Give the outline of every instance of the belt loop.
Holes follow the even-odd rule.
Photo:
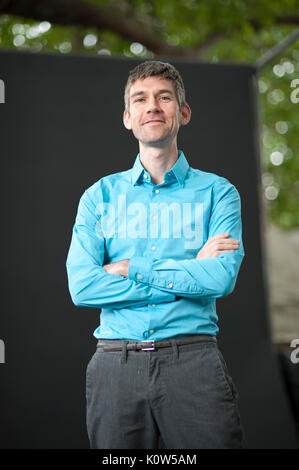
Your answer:
[[[121,363],[126,363],[127,359],[127,342],[129,342],[124,340],[122,346],[122,352],[121,359]]]
[[[172,345],[173,355],[173,361],[176,360],[178,360],[178,348],[176,340],[172,338],[173,339],[170,339]]]

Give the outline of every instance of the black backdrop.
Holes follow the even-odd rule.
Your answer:
[[[6,364],[0,364],[1,398],[0,448],[59,448],[66,449],[89,448],[85,425],[85,368],[96,344],[92,334],[99,322],[99,310],[74,307],[68,291],[65,263],[79,198],[86,188],[105,175],[132,167],[138,150],[137,141],[122,125],[123,91],[128,72],[138,61],[128,59],[78,55],[41,54],[1,50],[0,55],[0,78],[5,82],[5,104],[0,104],[1,147],[2,257],[0,338],[5,342]],[[240,393],[240,410],[249,448],[296,448],[298,444],[293,418],[271,341],[263,267],[262,230],[257,101],[255,69],[251,66],[230,64],[203,64],[173,61],[183,76],[192,113],[191,123],[179,131],[178,142],[192,167],[217,173],[228,178],[239,190],[242,202],[244,244],[246,253],[235,290],[232,295],[218,301],[219,344]]]

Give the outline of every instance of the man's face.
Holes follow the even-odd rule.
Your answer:
[[[185,125],[190,119],[190,109],[188,105],[184,106],[180,111],[174,86],[172,79],[171,80],[156,76],[137,80],[131,87],[129,93],[129,111],[124,111],[124,124],[127,129],[131,129],[135,137],[143,144],[159,146],[164,146],[176,138],[180,125]]]

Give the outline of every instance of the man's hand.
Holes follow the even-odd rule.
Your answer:
[[[226,252],[232,252],[239,248],[239,241],[235,239],[227,239],[230,233],[226,233],[222,234],[219,234],[213,237],[209,238],[201,250],[196,254],[196,259],[208,258],[217,256]]]
[[[128,277],[128,272],[129,264],[130,260],[128,259],[124,260],[123,260],[108,264],[102,266],[105,270],[107,273],[120,275],[126,277]]]
[[[232,252],[239,248],[239,241],[235,239],[228,239],[229,233],[225,233],[223,234],[219,234],[213,237],[209,238],[201,250],[196,254],[196,259],[200,259],[214,257],[226,252]],[[125,259],[113,263],[107,264],[102,266],[107,273],[119,275],[124,277],[128,277],[129,259]]]

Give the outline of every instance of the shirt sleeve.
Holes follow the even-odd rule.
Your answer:
[[[77,306],[114,309],[135,306],[144,306],[150,303],[160,303],[174,301],[175,295],[135,281],[119,275],[108,273],[103,269],[105,249],[105,239],[96,228],[99,218],[96,214],[95,207],[86,189],[80,200],[79,205],[66,262],[69,290],[73,303]]]
[[[239,239],[239,248],[233,252],[228,252],[214,257],[203,259],[184,259],[180,260],[171,258],[163,259],[151,259],[143,257],[134,257],[130,259],[128,275],[129,279],[139,279],[141,283],[173,293],[178,296],[190,298],[207,297],[212,297],[216,298],[225,296],[233,292],[241,263],[244,256],[244,250],[242,240],[241,203],[238,191],[227,179],[221,177],[221,182],[214,187],[212,205],[208,227],[208,239],[218,234],[229,232],[229,238]]]

